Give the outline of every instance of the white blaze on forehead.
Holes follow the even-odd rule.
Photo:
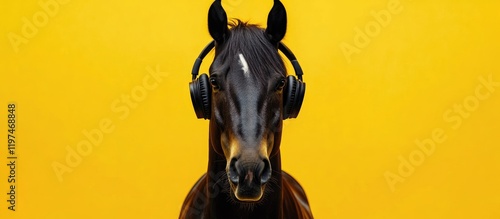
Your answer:
[[[240,52],[239,57],[239,63],[242,67],[242,69],[244,73],[245,77],[249,77],[250,75],[250,74],[249,70],[248,65],[243,55]]]

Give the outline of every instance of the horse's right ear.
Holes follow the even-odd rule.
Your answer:
[[[222,6],[220,0],[215,0],[212,4],[209,9],[208,16],[208,26],[209,32],[212,37],[218,44],[222,44],[226,38],[229,32],[228,27],[227,15]]]

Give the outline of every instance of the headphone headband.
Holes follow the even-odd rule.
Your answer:
[[[283,43],[279,41],[278,48],[290,61],[294,69],[295,73],[300,81],[303,81],[302,77],[303,73],[302,69],[300,65],[292,51]],[[215,40],[213,40],[208,44],[206,45],[195,61],[194,65],[193,66],[191,74],[192,74],[192,80],[195,80],[199,72],[200,67],[202,62],[204,58],[215,46]]]
[[[283,43],[279,41],[278,48],[290,61],[291,62],[297,76],[300,81],[302,81],[302,78],[303,72],[301,68],[301,67],[292,51]]]
[[[197,59],[196,59],[192,69],[192,80],[195,80],[199,72],[200,67],[202,62],[204,58],[215,46],[215,40],[212,40],[209,44],[205,46],[205,47],[199,55]]]

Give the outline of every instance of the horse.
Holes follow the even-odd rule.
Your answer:
[[[198,118],[209,119],[209,149],[208,169],[194,185],[188,194],[181,208],[179,219],[204,218],[226,219],[241,218],[265,218],[306,219],[313,218],[307,197],[302,187],[292,176],[281,169],[280,143],[281,143],[283,119],[297,117],[305,91],[305,85],[302,81],[302,71],[293,54],[281,41],[286,33],[286,11],[280,0],[275,0],[273,7],[269,13],[266,29],[238,20],[228,22],[226,14],[220,1],[213,1],[208,14],[208,28],[213,40],[202,52],[196,61],[192,72],[193,80],[190,84],[191,98]],[[203,73],[197,78],[202,59],[215,46],[215,57],[209,69],[209,75]],[[292,75],[287,75],[285,65],[279,54],[280,49],[291,61],[299,80]]]

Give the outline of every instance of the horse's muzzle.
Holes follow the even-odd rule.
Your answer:
[[[268,159],[261,159],[256,162],[252,161],[243,161],[242,159],[232,158],[229,167],[228,176],[232,190],[236,198],[240,201],[252,202],[259,201],[262,197],[264,190],[265,185],[271,177],[271,167],[270,163]]]

